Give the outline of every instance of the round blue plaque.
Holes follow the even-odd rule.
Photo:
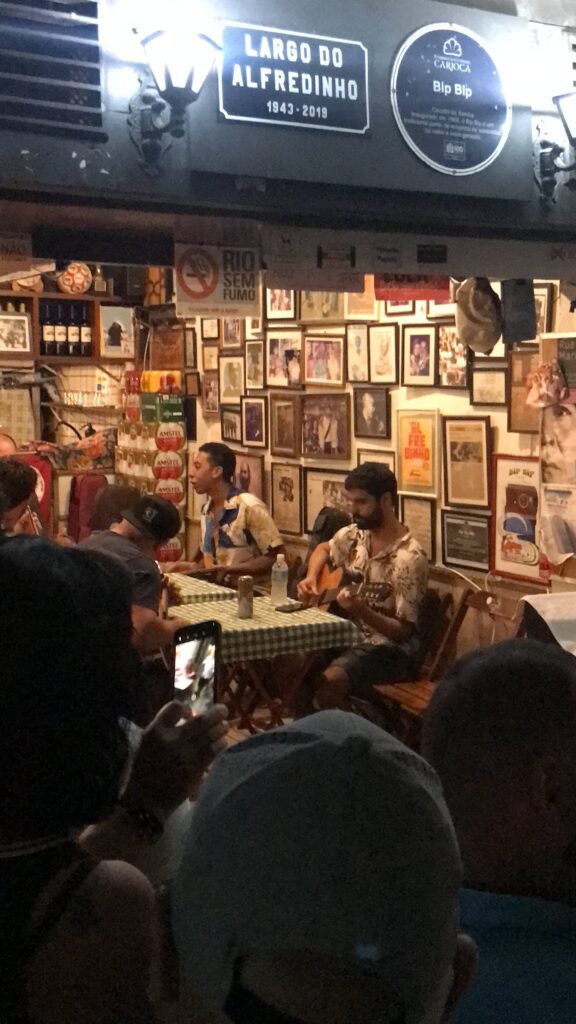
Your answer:
[[[406,39],[396,57],[392,71],[391,88],[392,107],[400,132],[411,149],[420,159],[437,171],[456,176],[476,173],[488,167],[498,156],[505,144],[511,127],[512,113],[499,70],[484,41],[468,28],[449,23],[438,23],[420,28]]]

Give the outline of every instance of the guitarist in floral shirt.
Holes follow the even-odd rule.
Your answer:
[[[386,588],[377,600],[364,600],[361,593],[354,595],[348,587],[341,589],[337,602],[357,623],[363,636],[360,644],[336,658],[319,677],[314,702],[316,708],[346,707],[347,694],[367,694],[374,683],[399,680],[409,676],[412,660],[417,650],[419,609],[427,587],[428,563],[423,548],[396,516],[397,484],[394,474],[381,463],[364,463],[349,473],[344,484],[350,500],[353,524],[338,531],[331,541],[319,545],[311,556],[307,575],[298,586],[298,597],[304,602],[313,603],[319,590],[318,581],[327,563],[369,583],[383,584]]]

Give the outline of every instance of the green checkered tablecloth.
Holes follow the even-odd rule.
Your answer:
[[[171,583],[175,584],[181,596],[182,605],[193,605],[213,601],[226,601],[232,599],[236,600],[236,592],[230,588],[226,588],[212,582],[177,573],[169,573],[168,577]]]
[[[216,620],[222,625],[222,663],[255,661],[274,657],[283,654],[306,653],[334,647],[349,648],[359,642],[360,636],[358,629],[352,621],[314,609],[307,609],[288,614],[276,611],[268,597],[254,598],[254,614],[252,619],[239,619],[237,613],[237,602],[214,602],[209,605],[188,605],[169,609],[171,614],[191,623],[197,623],[211,618]]]

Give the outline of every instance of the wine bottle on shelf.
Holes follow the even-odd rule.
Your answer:
[[[57,317],[55,325],[55,351],[57,356],[65,356],[68,354],[67,327],[63,317],[62,305],[58,303],[57,310]]]
[[[83,304],[81,308],[80,341],[80,345],[81,355],[85,357],[92,357],[92,328],[90,318],[90,308],[87,304]]]
[[[41,351],[43,355],[52,356],[55,354],[55,328],[51,310],[51,303],[45,302],[40,304],[41,334]]]
[[[79,311],[75,303],[71,303],[69,310],[69,318],[67,326],[67,343],[68,355],[72,357],[76,357],[81,355],[80,325],[77,318]]]

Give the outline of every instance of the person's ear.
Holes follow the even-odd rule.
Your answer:
[[[442,1019],[442,1024],[446,1024],[450,1021],[459,1002],[474,982],[477,973],[478,961],[478,947],[472,938],[465,934],[458,934],[457,943],[452,967],[453,971],[453,982],[446,1003]]]

